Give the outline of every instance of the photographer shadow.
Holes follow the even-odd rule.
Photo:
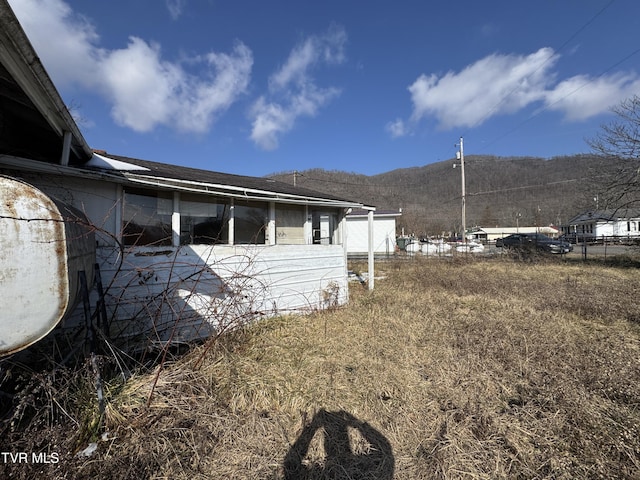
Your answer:
[[[289,480],[332,479],[366,479],[389,480],[393,478],[395,463],[390,442],[382,434],[366,422],[362,422],[346,411],[331,412],[321,409],[305,427],[299,437],[291,447],[284,460],[284,479]],[[323,433],[324,461],[305,460],[314,437],[319,430]],[[353,438],[358,438],[360,444],[354,453]]]

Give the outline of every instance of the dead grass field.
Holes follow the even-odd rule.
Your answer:
[[[356,479],[513,479],[640,478],[640,269],[632,267],[552,261],[538,262],[416,259],[410,262],[380,263],[374,293],[352,284],[350,305],[330,312],[268,320],[228,336],[207,352],[201,347],[164,365],[162,371],[136,374],[124,382],[116,377],[107,384],[107,409],[102,428],[97,423],[90,368],[74,373],[41,374],[20,397],[29,407],[22,406],[22,416],[3,423],[1,451],[58,452],[59,462],[46,465],[0,464],[1,478],[89,478],[252,479],[311,478]],[[73,456],[92,440],[99,444],[91,457]]]

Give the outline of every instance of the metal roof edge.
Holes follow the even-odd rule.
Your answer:
[[[340,200],[283,193],[239,186],[226,185],[177,179],[168,179],[164,177],[157,177],[149,175],[137,175],[132,171],[122,171],[121,174],[135,184],[175,189],[197,193],[223,195],[238,198],[242,198],[289,203],[310,204],[331,206],[347,208],[362,208],[362,204],[345,200]]]
[[[58,164],[44,162],[27,158],[8,155],[0,154],[0,167],[6,167],[20,171],[26,171],[40,173],[45,173],[62,175],[72,177],[97,179],[102,180],[107,179],[116,183],[123,183],[124,178],[118,175],[114,175],[100,170],[92,170],[79,168],[75,166],[66,166]]]
[[[375,207],[362,207],[359,211],[355,211],[348,213],[349,217],[353,218],[358,217],[364,217],[368,216],[368,211],[374,211],[374,217],[378,218],[383,217],[398,217],[402,216],[402,212],[400,211],[383,210],[379,210]]]

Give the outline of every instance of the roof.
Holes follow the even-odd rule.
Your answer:
[[[81,133],[9,5],[6,0],[0,0],[0,101],[2,105],[3,127],[0,139],[0,154],[30,158],[51,163],[82,163],[91,157],[92,152]],[[38,139],[37,143],[33,141],[35,135]]]
[[[569,220],[569,224],[576,224],[598,222],[611,222],[619,220],[624,220],[632,218],[640,218],[640,211],[628,209],[619,209],[617,210],[601,210],[584,212],[575,216]]]
[[[402,215],[401,210],[378,210],[376,209],[373,213],[374,217],[398,217]],[[358,208],[354,208],[348,215],[348,217],[364,217],[368,216],[370,209]]]
[[[98,150],[94,155],[94,159],[83,166],[84,170],[97,171],[119,178],[120,182],[163,189],[180,190],[250,199],[291,203],[323,205],[357,208],[362,208],[362,203],[322,193],[266,178],[230,174],[163,163],[110,154]]]
[[[484,233],[488,235],[503,235],[517,233],[533,233],[537,232],[544,233],[558,233],[559,229],[553,226],[521,226],[517,227],[481,227],[469,233],[475,233],[480,232]]]

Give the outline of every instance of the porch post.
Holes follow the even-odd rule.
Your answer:
[[[373,291],[374,287],[374,273],[374,235],[373,210],[369,210],[368,213],[368,289]]]
[[[268,238],[266,243],[269,245],[276,245],[276,211],[275,202],[269,202],[268,216],[269,214],[267,229],[267,236]]]
[[[61,165],[65,166],[69,165],[70,150],[71,146],[72,135],[70,131],[64,131],[63,140],[63,145],[60,162]]]
[[[172,246],[180,246],[180,211],[179,207],[180,203],[180,192],[173,192],[173,201],[172,224]]]
[[[228,245],[234,245],[235,222],[234,211],[234,199],[230,197],[229,209],[228,232]]]

